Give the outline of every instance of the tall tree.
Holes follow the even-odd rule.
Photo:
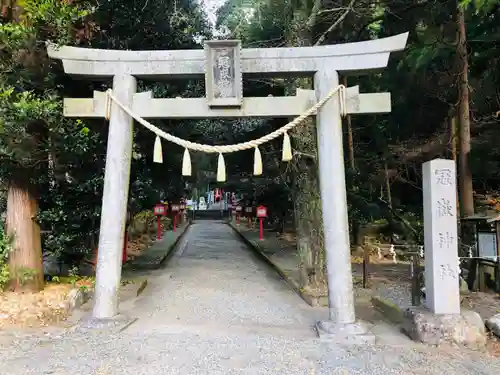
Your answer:
[[[458,32],[457,45],[457,56],[459,71],[459,78],[460,82],[458,86],[459,94],[459,101],[458,112],[459,124],[460,144],[458,161],[459,163],[459,178],[460,208],[463,216],[469,216],[474,214],[474,204],[472,175],[469,162],[471,147],[470,120],[469,91],[469,62],[465,16],[465,8],[458,3],[457,10],[457,28]]]
[[[352,164],[354,147],[356,154],[356,171],[348,174],[349,216],[359,222],[390,222],[391,230],[401,232],[398,222],[402,222],[408,237],[418,242],[421,231],[421,163],[436,157],[448,157],[454,153],[453,136],[450,140],[450,122],[460,111],[460,103],[469,103],[470,147],[461,147],[468,156],[468,171],[474,170],[474,192],[471,183],[472,179],[459,169],[460,176],[467,180],[469,188],[461,189],[469,197],[462,197],[473,211],[475,192],[498,188],[498,181],[492,176],[500,169],[496,162],[499,150],[493,140],[497,135],[494,125],[498,123],[498,91],[499,77],[498,60],[499,5],[497,0],[464,0],[460,2],[464,19],[461,42],[457,44],[457,0],[438,2],[423,0],[404,1],[400,0],[374,1],[368,0],[324,2],[255,1],[252,12],[248,11],[249,3],[229,0],[220,12],[219,22],[230,37],[240,37],[247,46],[275,46],[312,44],[329,44],[379,38],[409,31],[410,35],[406,50],[393,56],[383,74],[349,78],[350,85],[361,84],[363,91],[392,91],[392,114],[384,116],[356,116],[348,126],[347,143],[352,135],[353,147],[346,147],[346,159]],[[296,159],[315,155],[315,149],[300,154],[301,138],[295,137]],[[459,51],[465,41],[467,49],[462,51],[468,59],[468,68],[464,69]],[[389,180],[392,200],[388,202],[385,194],[380,195],[380,186],[385,191]],[[473,95],[473,100],[460,100],[462,93]],[[468,71],[467,86],[459,77]],[[306,36],[293,41],[296,35]],[[461,125],[457,115],[457,129]],[[274,84],[284,84],[275,79]],[[460,143],[455,152],[460,153]]]
[[[12,280],[12,287],[16,290],[26,289],[35,291],[43,288],[43,274],[40,229],[38,221],[38,209],[39,187],[35,181],[48,172],[49,133],[60,119],[61,106],[51,87],[55,87],[50,75],[50,66],[46,57],[44,41],[48,39],[65,42],[72,38],[72,26],[75,21],[85,16],[86,12],[63,1],[49,0],[40,1],[24,0],[17,3],[18,10],[5,12],[5,17],[0,25],[0,51],[2,58],[0,65],[0,151],[2,180],[8,184],[6,225],[8,234],[13,238],[13,246],[9,259],[9,270]],[[10,7],[16,6],[11,2]]]

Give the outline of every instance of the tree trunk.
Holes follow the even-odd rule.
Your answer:
[[[347,136],[348,156],[349,166],[351,170],[354,170],[355,168],[354,146],[353,141],[353,134],[351,116],[347,114],[346,118],[347,126]],[[347,88],[347,77],[344,77],[343,83]]]
[[[450,119],[450,128],[451,156],[452,158],[456,163],[457,159],[457,136],[458,132],[457,125],[457,119],[455,115],[452,115]]]
[[[302,287],[310,286],[314,287],[322,283],[324,276],[324,257],[322,253],[324,251],[323,240],[322,211],[318,180],[317,151],[316,127],[311,119],[307,119],[290,133],[294,147],[298,154],[294,159],[293,193],[294,203],[294,213],[297,238],[297,251],[301,261]],[[295,79],[292,86],[293,92],[297,87],[306,88],[311,88],[313,83],[306,79]]]
[[[460,133],[460,147],[458,156],[459,164],[459,181],[460,205],[462,217],[474,214],[473,185],[472,176],[469,165],[469,159],[471,147],[469,95],[468,70],[468,58],[465,19],[463,7],[458,6],[457,15],[458,32],[457,55],[460,71],[459,77],[460,81],[459,88],[459,113],[458,113]]]
[[[387,161],[384,164],[384,186],[383,191],[385,191],[385,195],[387,204],[387,216],[389,224],[390,230],[390,244],[394,243],[394,233],[396,230],[397,225],[394,216],[393,204],[392,199],[392,193],[391,184],[388,166]]]
[[[43,265],[41,243],[40,228],[35,219],[38,212],[38,203],[35,197],[31,194],[27,188],[20,184],[11,183],[8,190],[7,205],[7,216],[6,221],[7,233],[13,237],[13,248],[9,258],[9,268],[11,276],[11,282],[12,288],[16,291],[30,291],[34,292],[42,290],[44,285],[43,272]]]
[[[389,209],[392,211],[393,208],[392,203],[392,199],[391,186],[390,179],[387,162],[385,162],[384,165],[384,181],[386,194],[386,198]]]
[[[454,161],[457,162],[457,150],[458,138],[457,119],[456,115],[452,115],[450,119],[450,126],[451,140],[450,138],[451,146],[451,156]],[[459,194],[457,194],[457,215],[460,216],[460,201]]]
[[[17,5],[17,1],[15,0],[0,0],[0,18],[6,21],[18,21],[21,14],[22,10],[21,6]]]
[[[303,160],[298,162],[298,169],[294,177],[294,200],[295,222],[297,237],[297,251],[299,256],[301,267],[301,288],[310,285],[314,287],[321,283],[323,278],[323,258],[322,253],[323,249],[321,213],[321,201],[319,196],[317,180],[316,165]],[[300,134],[304,134],[303,130]]]

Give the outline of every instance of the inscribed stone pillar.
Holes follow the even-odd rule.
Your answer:
[[[454,160],[436,159],[423,164],[423,187],[425,263],[426,307],[436,314],[460,314],[459,278],[458,269],[457,213],[456,178],[456,168]]]
[[[326,257],[328,284],[329,312],[331,324],[340,326],[355,323],[355,315],[353,297],[348,218],[344,160],[342,124],[340,109],[339,95],[335,95],[318,111],[317,120],[317,136],[318,148],[320,189],[323,215],[324,241]],[[326,97],[331,90],[339,85],[338,73],[330,69],[315,73],[314,83],[316,95],[318,101]]]
[[[109,319],[118,314],[118,291],[121,278],[122,257],[129,185],[133,135],[133,119],[112,101],[109,125],[103,196],[102,203],[95,293],[95,298],[92,318],[98,319]],[[120,74],[113,77],[113,93],[121,103],[132,108],[132,97],[136,92],[136,80],[132,75]]]

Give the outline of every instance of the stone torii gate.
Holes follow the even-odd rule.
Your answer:
[[[145,119],[175,119],[226,117],[291,117],[300,115],[339,85],[339,74],[366,74],[386,67],[391,52],[403,50],[406,44],[408,32],[387,38],[363,42],[324,46],[289,48],[256,48],[242,49],[240,40],[206,41],[204,50],[146,51],[124,51],[48,46],[49,57],[62,60],[65,73],[92,78],[113,78],[113,95],[136,114]],[[329,296],[329,321],[319,322],[317,328],[320,334],[349,337],[367,333],[355,320],[351,266],[340,100],[337,94],[316,113],[319,165]],[[111,105],[100,229],[95,298],[92,318],[96,320],[109,320],[118,315],[118,291],[121,275],[121,258],[129,184],[134,119],[115,103]],[[297,90],[296,96],[282,97],[242,97],[242,75],[314,76],[314,90]],[[206,98],[153,98],[151,92],[136,93],[136,78],[157,80],[166,79],[199,78],[206,76]],[[386,113],[391,111],[390,93],[360,94],[357,86],[346,90],[346,110],[347,114]],[[64,115],[68,117],[106,117],[106,93],[95,91],[92,99],[64,99]]]

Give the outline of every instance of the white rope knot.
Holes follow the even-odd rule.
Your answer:
[[[105,119],[109,121],[110,117],[111,107],[111,101],[113,97],[112,94],[112,89],[107,89],[105,93]]]
[[[347,90],[346,86],[342,85],[338,85],[339,93],[339,108],[341,117],[346,117],[347,115]]]

